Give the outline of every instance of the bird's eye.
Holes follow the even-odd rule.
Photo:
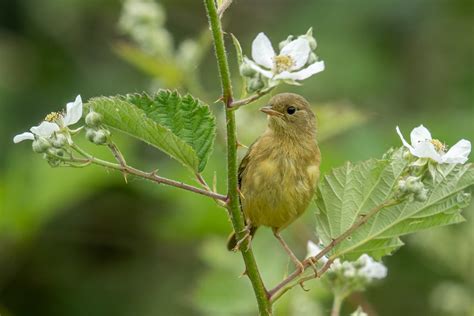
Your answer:
[[[293,106],[289,106],[287,109],[287,113],[291,115],[295,113],[296,112],[296,108]]]

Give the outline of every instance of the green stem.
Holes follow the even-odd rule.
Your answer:
[[[331,316],[339,316],[343,300],[343,296],[336,293],[334,297],[333,304],[331,312]]]
[[[214,0],[204,0],[214,41],[214,46],[220,75],[222,90],[222,99],[226,107],[227,147],[228,196],[228,207],[234,230],[238,239],[241,240],[245,238],[245,222],[240,207],[238,188],[237,138],[236,131],[235,112],[231,109],[232,101],[232,89],[229,68],[225,49],[221,22],[218,15]],[[272,307],[260,274],[252,251],[248,244],[248,239],[245,239],[240,247],[243,258],[246,268],[246,274],[250,279],[257,301],[260,315],[265,316],[270,316]]]

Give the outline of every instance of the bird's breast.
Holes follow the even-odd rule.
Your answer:
[[[243,176],[241,185],[242,199],[242,208],[247,218],[256,226],[262,225],[277,228],[282,228],[288,225],[295,219],[304,212],[312,198],[319,175],[319,151],[314,143],[315,149],[313,155],[307,152],[302,155],[301,154],[282,151],[282,147],[266,151],[261,155],[250,159]]]

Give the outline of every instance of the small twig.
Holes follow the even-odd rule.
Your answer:
[[[295,285],[286,286],[301,275],[308,267],[317,262],[324,256],[331,251],[334,247],[340,243],[353,233],[357,229],[368,221],[372,217],[384,208],[398,204],[400,200],[388,200],[370,210],[366,215],[361,217],[358,221],[354,223],[351,227],[338,237],[334,239],[323,249],[315,256],[305,259],[302,263],[304,267],[304,271],[296,270],[286,278],[269,291],[269,295],[272,301],[274,301],[280,297]],[[318,273],[318,278],[320,278],[329,268],[335,258],[330,258],[328,261]],[[315,278],[315,274],[311,276],[305,277],[303,282]]]
[[[255,94],[249,97],[239,100],[233,101],[230,105],[229,107],[231,108],[235,108],[236,109],[240,107],[251,103],[257,100],[271,92],[275,87],[270,87],[259,91]]]
[[[209,192],[217,193],[216,192],[215,184],[212,190],[210,187],[203,177],[200,173],[196,173],[196,178],[203,188]],[[226,207],[226,203],[225,202],[221,200],[215,199],[215,200],[219,206]]]
[[[90,161],[90,162],[104,167],[121,171],[123,173],[137,176],[160,184],[164,184],[182,189],[206,196],[210,197],[214,199],[226,202],[227,197],[218,193],[198,188],[185,183],[170,179],[162,177],[157,175],[156,171],[148,172],[143,171],[130,166],[126,164],[117,164],[107,161],[96,158],[86,152],[76,145],[73,145],[70,147],[87,159],[86,161],[75,159],[70,161],[83,162]],[[68,159],[62,159],[66,161]]]
[[[219,19],[222,19],[222,17],[224,13],[231,4],[233,0],[224,0],[222,4],[218,7],[217,12]]]

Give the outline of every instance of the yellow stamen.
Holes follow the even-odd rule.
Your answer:
[[[436,150],[436,151],[441,152],[445,152],[447,148],[447,146],[437,139],[432,139],[431,142],[434,146]]]
[[[281,55],[273,57],[273,59],[275,71],[277,74],[288,70],[294,65],[294,61],[293,60],[290,56],[286,55]]]
[[[56,122],[62,119],[62,114],[59,112],[52,112],[46,116],[44,120],[48,122]]]

